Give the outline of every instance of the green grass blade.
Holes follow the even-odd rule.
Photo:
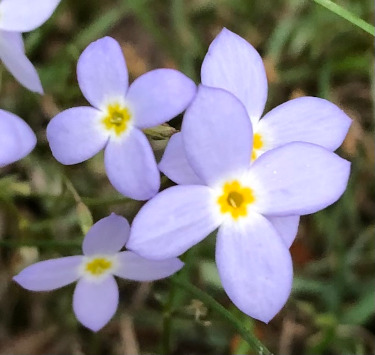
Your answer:
[[[373,36],[375,36],[375,27],[363,20],[359,18],[349,11],[338,5],[334,3],[330,0],[312,0],[316,3],[319,4],[334,13],[350,22]]]

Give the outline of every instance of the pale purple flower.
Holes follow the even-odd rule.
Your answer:
[[[32,151],[36,144],[36,136],[28,125],[19,117],[9,112],[0,109],[0,168],[23,158]]]
[[[67,285],[78,280],[73,297],[73,310],[78,320],[85,326],[93,331],[97,331],[107,324],[117,310],[119,299],[119,291],[114,276],[135,281],[151,281],[168,277],[182,268],[183,264],[177,257],[160,261],[153,261],[145,259],[130,251],[120,251],[128,241],[130,227],[126,219],[114,213],[94,224],[85,237],[82,247],[84,255],[64,257],[39,262],[26,268],[14,277],[15,281],[25,288],[32,291],[50,291]]]
[[[302,97],[287,102],[270,111],[260,120],[267,98],[267,80],[264,66],[261,58],[257,51],[246,41],[236,34],[224,28],[211,44],[203,62],[201,72],[202,84],[227,90],[233,94],[242,102],[246,109],[253,126],[253,148],[249,163],[267,151],[293,141],[308,142],[320,145],[332,151],[336,149],[342,144],[352,120],[340,109],[335,105],[326,100],[314,97]],[[181,134],[176,134],[171,138],[164,155],[159,165],[160,170],[173,181],[179,184],[202,184],[201,180],[188,164],[183,147]],[[277,217],[267,217],[276,228],[286,244],[290,246],[294,240],[298,230],[299,216]]]
[[[82,92],[93,107],[79,107],[65,110],[52,119],[47,128],[47,137],[53,154],[58,161],[64,164],[75,164],[89,159],[105,147],[104,158],[106,172],[111,183],[121,193],[134,199],[141,200],[149,199],[157,193],[160,185],[160,176],[152,149],[145,135],[141,130],[164,123],[185,110],[195,94],[196,86],[193,81],[178,71],[171,69],[159,69],[151,71],[139,77],[128,87],[128,72],[120,45],[112,38],[106,37],[90,44],[81,55],[77,67],[78,82]]]
[[[177,132],[171,137],[168,143],[163,156],[159,164],[159,169],[169,178],[176,183],[182,185],[205,185],[204,181],[196,174],[190,165],[186,156],[186,155],[181,132]],[[288,248],[291,246],[297,234],[300,216],[291,215],[293,216],[285,216],[281,217],[277,216],[265,216],[273,225]],[[250,158],[249,160],[249,166],[250,164]]]
[[[2,0],[0,3],[0,59],[12,75],[24,86],[29,90],[43,94],[43,89],[38,74],[36,70],[25,54],[24,46],[22,36],[22,32],[28,32],[33,30],[42,25],[50,17],[61,0]]]
[[[211,44],[202,64],[201,73],[202,85],[225,89],[236,96],[245,107],[253,125],[254,145],[252,154],[254,159],[269,150],[291,142],[297,141],[314,143],[333,151],[341,145],[347,133],[352,120],[340,109],[329,101],[314,97],[302,97],[291,100],[275,108],[269,112],[260,120],[267,100],[267,94],[268,88],[266,74],[262,59],[253,46],[236,34],[224,28]]]
[[[187,160],[196,174],[205,185],[181,185],[166,189],[145,204],[134,219],[128,248],[145,257],[156,260],[180,255],[218,228],[216,251],[216,261],[223,287],[235,305],[245,313],[257,319],[267,322],[272,319],[285,303],[290,293],[292,282],[292,262],[288,248],[272,225],[264,216],[284,216],[309,214],[322,209],[335,202],[345,190],[350,172],[350,163],[324,148],[315,144],[296,142],[287,144],[262,154],[253,164],[249,164],[253,143],[252,127],[246,109],[237,98],[225,90],[200,86],[196,98],[185,113],[182,128],[182,138]]]

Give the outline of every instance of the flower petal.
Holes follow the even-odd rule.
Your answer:
[[[93,225],[85,236],[82,246],[83,252],[85,255],[104,254],[113,254],[119,251],[126,243],[129,237],[130,231],[130,227],[128,221],[123,217],[113,213],[109,216],[101,219]]]
[[[22,39],[22,35],[19,33],[4,31],[0,31],[0,58],[5,66],[18,82],[31,91],[43,94],[43,89],[37,72],[33,65],[26,56],[24,52],[23,43],[21,46]]]
[[[296,235],[297,235],[300,216],[285,216],[287,217],[266,216],[283,240],[285,244],[289,249],[295,239]]]
[[[182,135],[180,131],[171,137],[167,145],[163,156],[159,164],[159,169],[171,180],[178,184],[189,185],[202,185],[203,181],[197,176],[187,160],[185,150],[183,144]]]
[[[32,151],[36,144],[36,136],[26,122],[19,117],[9,112],[0,109],[0,167],[10,164],[26,156]]]
[[[100,118],[100,111],[90,107],[76,107],[64,111],[55,116],[50,122],[47,127],[47,137],[53,156],[61,163],[67,165],[80,163],[90,158],[99,152],[105,145],[110,135],[101,127]]]
[[[178,271],[183,267],[184,263],[177,258],[174,258],[162,260],[149,260],[129,251],[118,253],[119,268],[113,273],[119,277],[136,281],[153,281],[168,277]]]
[[[17,51],[25,53],[25,50],[22,33],[9,31],[5,31],[1,30],[0,33],[0,43],[3,41],[8,43],[8,45],[12,47]]]
[[[237,172],[248,168],[250,161],[252,146],[252,127],[244,106],[231,94],[221,89],[212,88],[200,86],[195,99],[186,112],[182,124],[182,133],[183,141],[187,158],[196,174],[209,185],[213,185],[219,180],[230,173]]]
[[[177,70],[169,69],[157,69],[142,75],[133,82],[130,87],[126,99],[131,106],[134,114],[136,126],[143,129],[156,126],[169,120],[176,116],[186,109],[196,93],[196,85],[192,80]]]
[[[192,185],[190,186],[175,186],[167,189],[158,194],[144,205],[134,219],[129,240],[127,244],[127,248],[146,258],[157,260],[162,260],[180,255],[191,247],[199,242],[216,229],[220,223],[214,213],[212,193],[209,187],[204,186]]]
[[[79,278],[79,269],[82,262],[82,256],[71,256],[66,257],[42,261],[34,264],[26,268],[12,279],[26,289],[33,291],[50,291],[67,285],[75,281]]]
[[[347,133],[351,123],[351,119],[340,109],[337,106],[326,100],[314,97],[301,97],[287,102],[273,109],[262,118],[257,126],[257,132],[267,140],[268,145],[267,149],[271,149],[291,142],[297,141],[313,143],[324,147],[330,150],[335,150],[341,145]]]
[[[110,276],[99,282],[90,281],[83,278],[78,282],[73,295],[73,306],[74,312],[78,320],[86,327],[95,332],[99,330],[106,325],[116,312],[119,300],[119,293],[117,284],[114,278]]]
[[[91,105],[97,108],[103,108],[109,103],[120,101],[121,103],[124,99],[128,88],[128,73],[124,56],[121,48],[118,42],[114,39],[110,37],[104,37],[90,44],[82,53],[77,64],[77,76],[79,85],[82,92],[85,97]]]
[[[122,194],[136,200],[146,200],[151,198],[158,192],[160,185],[160,175],[154,155],[150,145],[145,135],[138,128],[133,128],[125,138],[121,140],[117,140],[111,139],[108,144],[105,150],[105,164],[107,175],[112,185]]]
[[[237,223],[223,224],[219,229],[216,248],[216,261],[220,277],[224,288],[229,297],[238,308],[249,316],[267,323],[279,312],[286,302],[291,291],[293,272],[291,256],[287,248],[270,223],[263,216],[253,213],[245,224]]]
[[[49,19],[61,0],[33,0],[32,2],[29,0],[2,0],[0,3],[0,29],[3,30],[19,32],[29,32],[40,26]]]
[[[213,87],[225,89],[235,95],[245,106],[249,116],[254,124],[258,121],[261,116],[264,109],[267,98],[267,79],[265,70],[262,59],[256,50],[247,41],[236,34],[224,28],[214,40],[211,44],[202,64],[201,75],[202,84]]]
[[[274,149],[263,154],[253,163],[249,171],[249,183],[254,185],[256,197],[254,207],[260,214],[281,216],[294,215],[301,215],[313,213],[326,207],[338,200],[345,190],[348,181],[350,170],[350,163],[337,155],[317,145],[306,143],[294,142]]]

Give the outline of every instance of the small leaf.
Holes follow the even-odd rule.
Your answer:
[[[91,213],[87,206],[82,202],[78,202],[76,207],[79,225],[84,235],[86,234],[93,224],[93,218]]]
[[[347,324],[351,324],[362,325],[366,323],[375,313],[374,303],[375,297],[375,292],[373,288],[370,288],[367,293],[362,296],[362,298],[342,314],[340,321],[340,323]]]

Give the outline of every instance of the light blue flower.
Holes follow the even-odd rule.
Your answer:
[[[160,176],[152,149],[142,129],[162,124],[179,114],[188,106],[196,92],[196,86],[193,81],[178,71],[171,69],[159,69],[151,71],[139,77],[128,88],[128,72],[120,45],[112,38],[106,37],[90,44],[81,55],[77,67],[78,81],[82,92],[93,107],[79,107],[65,110],[52,119],[47,128],[47,137],[53,154],[58,161],[64,164],[75,164],[87,160],[104,148],[104,163],[109,180],[116,189],[123,194],[137,200],[146,200],[155,195],[160,187]]]
[[[291,100],[273,109],[260,120],[267,98],[267,81],[265,69],[261,58],[257,51],[246,41],[236,34],[224,28],[211,44],[202,64],[201,76],[203,85],[225,89],[235,95],[245,107],[253,127],[253,148],[249,164],[264,153],[270,150],[288,143],[297,141],[314,143],[333,151],[342,144],[352,120],[340,109],[335,105],[326,100],[314,97],[303,97]],[[202,184],[201,180],[195,173],[187,161],[181,133],[177,133],[170,139],[162,159],[159,165],[160,170],[173,181],[179,184]],[[268,216],[269,221],[273,224],[288,247],[293,243],[298,230],[299,216],[288,216],[284,217]]]
[[[43,94],[43,89],[37,71],[26,56],[22,36],[22,32],[28,32],[33,30],[42,25],[50,17],[61,0],[2,0],[0,3],[0,59],[6,67],[19,82],[29,90]]]
[[[200,86],[196,97],[184,115],[182,129],[182,138],[187,161],[199,179],[201,184],[174,186],[163,191],[145,204],[134,219],[128,248],[145,257],[157,260],[180,255],[218,228],[216,251],[216,261],[223,286],[229,297],[238,308],[254,318],[267,322],[275,316],[285,303],[291,291],[292,279],[292,263],[287,244],[282,239],[275,228],[266,217],[271,216],[281,217],[285,216],[310,214],[322,209],[335,202],[345,190],[350,172],[350,163],[321,146],[309,143],[293,142],[266,152],[249,165],[253,146],[252,126],[246,109],[236,97],[222,89]]]
[[[179,259],[173,258],[161,261],[153,261],[147,260],[129,251],[120,251],[128,241],[130,227],[126,219],[113,213],[94,224],[85,237],[82,247],[84,255],[64,257],[39,262],[26,268],[13,279],[23,287],[32,291],[50,291],[78,281],[73,296],[73,310],[78,320],[85,326],[94,331],[100,330],[113,316],[118,306],[119,298],[119,291],[114,276],[137,281],[151,281],[168,277],[182,268],[183,264]]]

